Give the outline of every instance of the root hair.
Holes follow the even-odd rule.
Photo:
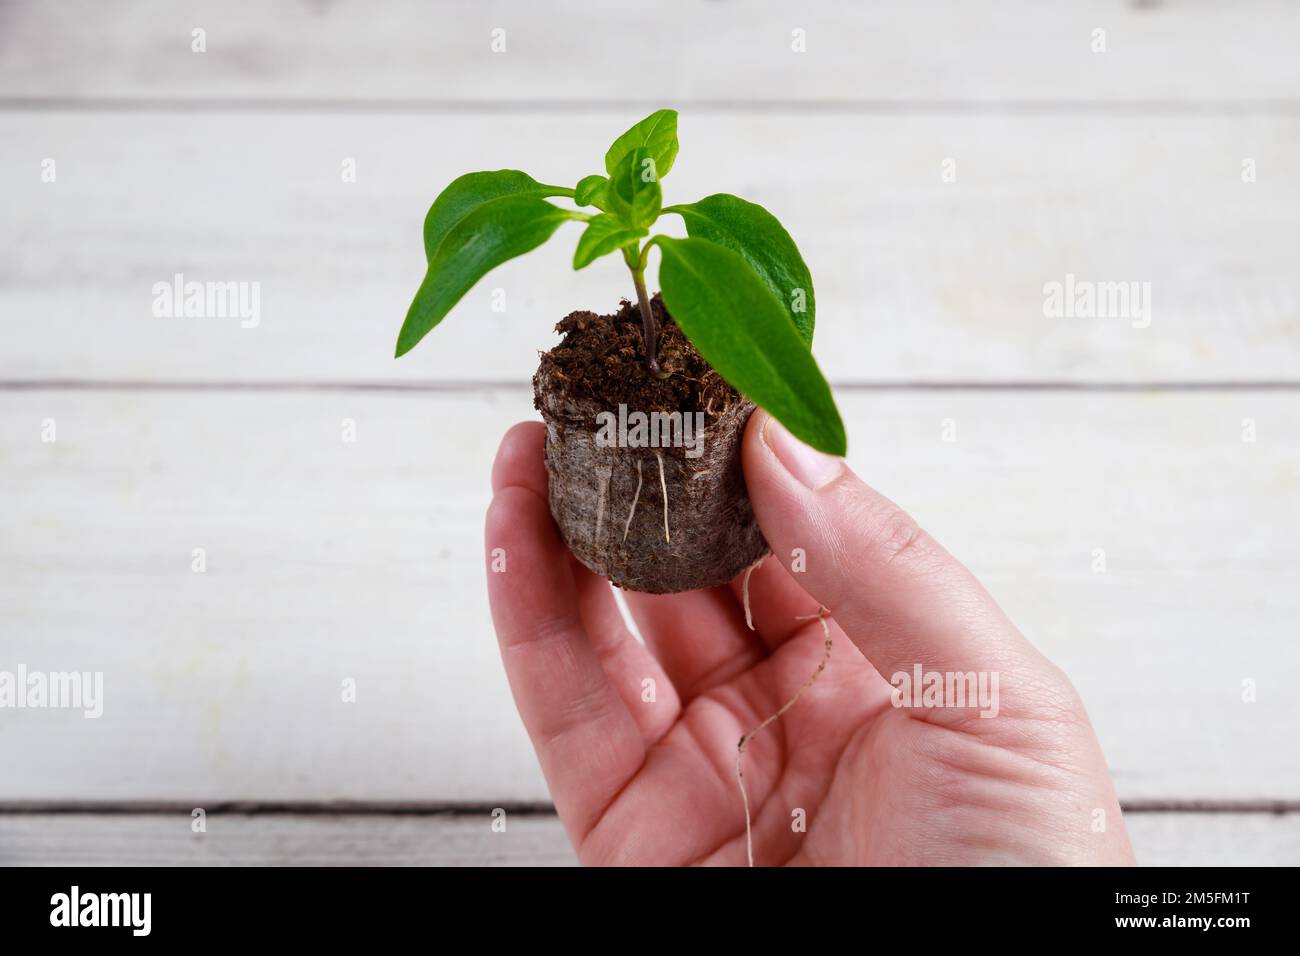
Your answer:
[[[657,449],[655,453],[658,461],[658,466],[664,509],[663,513],[664,517],[664,530],[666,543],[670,544],[671,540],[669,531],[668,508],[668,499],[663,459],[662,455]]]
[[[736,761],[736,777],[744,805],[746,842],[748,866],[754,867],[751,812],[742,770],[742,758],[746,745],[760,732],[787,712],[811,686],[826,667],[830,658],[832,646],[832,639],[826,619],[827,609],[822,605],[816,615],[799,616],[796,620],[819,620],[824,634],[824,655],[818,667],[787,702],[753,729],[739,739]]]
[[[641,461],[638,457],[636,462],[638,481],[634,497],[625,524],[622,540],[626,541],[639,498],[643,481]]]
[[[742,582],[742,602],[746,624],[749,630],[754,631],[750,599],[750,579],[754,571],[760,566],[767,555],[765,553],[745,570]]]

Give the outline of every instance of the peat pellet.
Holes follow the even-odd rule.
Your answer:
[[[647,368],[639,310],[626,300],[613,316],[574,311],[556,326],[563,341],[542,357],[534,381],[535,404],[547,427],[545,450],[551,512],[570,550],[583,564],[621,588],[652,593],[673,593],[725,584],[768,551],[745,488],[740,454],[745,424],[755,407],[715,372],[682,334],[656,294],[651,304],[660,330],[658,360],[666,377],[654,377]]]

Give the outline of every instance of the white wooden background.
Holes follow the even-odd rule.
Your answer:
[[[628,282],[612,261],[572,274],[572,233],[494,273],[413,355],[394,363],[391,344],[423,267],[419,225],[433,194],[461,171],[517,165],[550,182],[594,172],[612,135],[658,105],[680,108],[682,153],[666,188],[675,201],[727,189],[770,206],[803,246],[819,291],[818,352],[849,426],[851,462],[975,568],[1020,626],[1076,680],[1109,758],[1142,862],[1300,863],[1300,228],[1300,7],[1278,2],[748,3],[700,0],[652,4],[395,2],[24,2],[0,3],[0,665],[105,672],[105,712],[97,722],[59,711],[0,710],[0,862],[569,862],[571,858],[507,691],[488,622],[480,551],[489,464],[501,431],[533,413],[527,382],[555,321],[572,308],[613,308]],[[1065,277],[1152,283],[1153,322],[1044,318],[1041,286]],[[153,318],[151,286],[179,272],[191,279],[260,282],[262,320]],[[191,834],[189,808],[210,808],[208,833]],[[506,834],[489,831],[491,808],[511,811]],[[358,702],[340,703],[340,681],[357,680]],[[208,573],[190,572],[195,547],[207,549]],[[207,53],[190,52],[193,28],[207,30]],[[489,311],[491,289],[506,290],[508,311]],[[806,30],[807,53],[791,52],[791,30]],[[506,29],[507,52],[489,51],[495,27]],[[1107,53],[1090,51],[1094,28],[1106,29]],[[43,159],[57,161],[57,182],[41,183]],[[356,159],[357,182],[341,182],[343,159]],[[944,159],[956,160],[957,182],[940,181]],[[44,420],[56,420],[58,441],[41,442]]]

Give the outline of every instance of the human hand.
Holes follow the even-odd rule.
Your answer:
[[[746,821],[736,777],[737,741],[792,698],[824,659],[820,605],[828,609],[833,651],[828,665],[792,708],[746,745],[743,759],[756,864],[825,865],[1132,864],[1133,856],[1108,771],[1081,702],[1066,677],[1024,639],[971,574],[892,503],[862,483],[843,462],[807,449],[760,409],[748,424],[742,456],[749,494],[772,552],[751,575],[750,600],[755,631],[746,627],[739,579],[729,586],[675,595],[626,594],[645,646],[628,633],[608,585],[569,555],[550,517],[540,423],[518,424],[506,434],[493,469],[494,496],[485,525],[487,549],[505,548],[509,571],[487,576],[493,617],[513,694],[565,827],[582,862],[596,864],[746,864]],[[893,674],[913,674],[916,663],[928,672],[997,674],[996,717],[991,706],[894,707]],[[794,549],[806,554],[806,570],[790,572]],[[653,681],[653,701],[642,699],[646,680]]]

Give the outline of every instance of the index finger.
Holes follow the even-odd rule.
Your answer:
[[[533,489],[507,484],[498,489],[488,510],[485,535],[489,600],[507,677],[520,715],[537,754],[559,813],[576,845],[583,841],[612,799],[642,765],[646,753],[641,730],[607,676],[582,624],[578,594],[567,552],[553,524],[547,504]]]

